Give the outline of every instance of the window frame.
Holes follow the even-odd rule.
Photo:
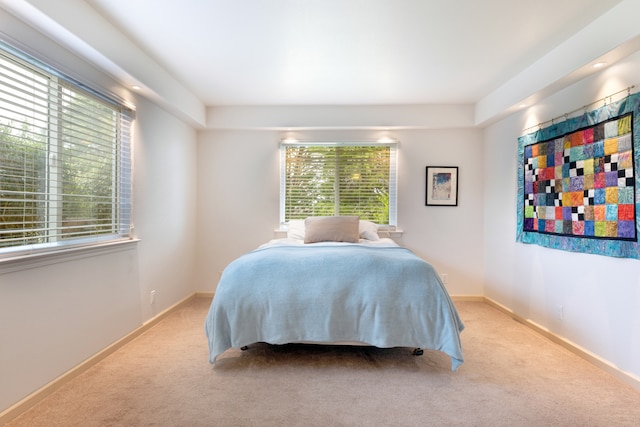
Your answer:
[[[29,72],[45,76],[48,80],[49,94],[53,91],[70,91],[112,111],[114,119],[112,131],[115,136],[114,142],[107,145],[114,150],[113,158],[109,161],[114,174],[111,181],[112,203],[113,209],[110,215],[110,231],[105,233],[62,239],[56,239],[41,243],[31,243],[0,247],[0,262],[3,267],[2,272],[12,271],[5,268],[8,262],[18,263],[11,269],[20,269],[26,265],[24,260],[46,257],[50,260],[43,263],[57,262],[67,254],[74,258],[90,256],[98,252],[113,251],[122,243],[137,242],[133,235],[132,198],[133,200],[133,177],[132,128],[135,115],[135,107],[113,94],[108,94],[85,85],[32,56],[0,40],[0,52],[11,61]],[[61,129],[48,121],[51,117],[60,119],[62,113],[47,112],[47,127],[50,128],[45,139],[47,163],[56,158],[55,150],[64,144],[64,136],[54,134]],[[56,181],[62,172],[47,164],[45,174],[46,195],[51,195],[57,186],[51,184]],[[51,233],[51,221],[56,221],[55,216],[61,214],[63,208],[52,206],[47,200],[43,222],[47,224],[45,234]],[[61,97],[54,102],[59,106],[62,101]],[[47,96],[47,106],[51,101],[51,97]],[[50,109],[54,111],[60,108],[55,107]],[[16,230],[28,230],[24,228]]]
[[[309,147],[313,146],[354,147],[390,147],[389,160],[389,217],[388,224],[378,224],[380,229],[387,230],[396,230],[397,224],[397,182],[398,170],[397,163],[399,143],[395,140],[382,142],[374,141],[366,141],[368,142],[355,141],[307,142],[285,139],[280,142],[280,206],[279,217],[281,229],[286,229],[288,222],[286,218],[286,153],[287,147],[296,146]]]

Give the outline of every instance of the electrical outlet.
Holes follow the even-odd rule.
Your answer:
[[[563,320],[564,318],[564,309],[563,305],[560,305],[560,304],[556,306],[556,315],[558,320]]]
[[[155,304],[156,294],[156,290],[152,290],[150,293],[150,304],[153,305]]]
[[[448,282],[448,274],[446,273],[441,273],[441,279],[443,283],[443,284],[447,284]]]

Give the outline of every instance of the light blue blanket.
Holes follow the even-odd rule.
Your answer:
[[[205,329],[208,338],[211,364],[227,349],[262,342],[281,344],[297,342],[322,342],[355,341],[383,348],[408,347],[439,350],[451,357],[453,371],[464,361],[459,334],[464,327],[450,298],[434,268],[407,249],[400,247],[371,247],[359,245],[330,245],[314,244],[290,246],[279,245],[263,247],[242,256],[231,263],[223,272],[205,323]]]

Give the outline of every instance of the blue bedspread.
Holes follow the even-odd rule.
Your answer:
[[[227,349],[262,342],[281,344],[297,342],[322,342],[355,341],[383,348],[398,347],[412,347],[442,351],[451,357],[453,371],[464,361],[459,334],[464,327],[450,298],[434,268],[407,249],[397,246],[372,247],[360,245],[332,245],[314,244],[293,246],[279,245],[263,247],[242,256],[231,263],[223,272],[205,323],[209,346],[211,364]]]

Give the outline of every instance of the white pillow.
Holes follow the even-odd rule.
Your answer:
[[[379,240],[378,229],[378,225],[370,221],[360,220],[359,225],[359,232],[360,238],[368,240],[373,241]]]
[[[288,226],[287,237],[291,239],[300,240],[304,240],[305,234],[305,220],[289,220]]]

